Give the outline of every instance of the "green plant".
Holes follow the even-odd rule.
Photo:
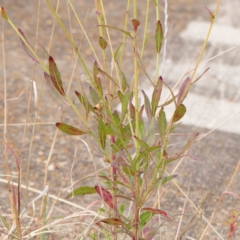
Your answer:
[[[88,91],[83,89],[74,92],[81,105],[81,109],[71,100],[63,86],[61,75],[54,59],[47,51],[47,64],[46,66],[30,45],[22,30],[16,28],[3,8],[1,12],[3,17],[13,28],[19,36],[23,49],[35,62],[40,64],[44,71],[44,76],[53,95],[64,104],[71,107],[78,118],[78,123],[74,126],[61,122],[56,123],[56,127],[66,134],[75,136],[88,135],[89,155],[96,150],[109,165],[109,171],[97,174],[98,183],[94,186],[80,186],[72,191],[67,198],[93,194],[99,195],[102,200],[103,206],[99,207],[96,217],[92,225],[98,226],[105,239],[115,239],[126,236],[132,239],[151,239],[165,222],[174,220],[162,208],[152,207],[149,202],[158,189],[176,177],[176,174],[167,174],[166,167],[173,162],[185,156],[191,146],[198,139],[198,133],[189,137],[183,147],[174,155],[168,155],[169,142],[172,138],[172,133],[178,126],[186,111],[184,101],[191,86],[199,80],[195,75],[201,60],[217,11],[213,14],[209,11],[211,21],[209,31],[196,64],[190,76],[185,78],[177,92],[170,88],[161,76],[158,77],[161,48],[165,37],[163,28],[158,15],[158,1],[153,1],[153,5],[156,9],[157,15],[155,35],[154,35],[156,50],[156,76],[154,80],[149,77],[142,63],[142,58],[149,36],[144,32],[140,55],[139,50],[139,29],[140,23],[137,19],[137,0],[133,1],[133,19],[131,19],[131,28],[127,30],[128,14],[126,18],[126,23],[123,29],[118,28],[107,24],[103,1],[96,1],[96,8],[98,12],[99,42],[104,61],[100,62],[97,55],[92,48],[94,57],[92,71],[90,71],[75,43],[51,3],[47,0],[49,8],[63,30],[88,77],[90,82]],[[130,44],[133,49],[133,80],[126,78],[122,64],[124,60],[124,52],[125,44]],[[139,91],[139,73],[140,69],[145,72],[153,88],[152,97],[148,97],[144,90]],[[19,219],[20,213],[16,208],[16,195],[13,189],[13,194],[10,198],[14,200],[12,204],[16,221],[17,230],[13,237],[22,238]],[[116,31],[122,34],[122,43],[114,50],[111,42],[109,30]],[[93,239],[97,239],[97,234],[88,227],[82,233],[83,240],[89,236]],[[170,104],[174,104],[174,112],[167,119],[164,109]],[[161,95],[163,89],[170,92],[167,100],[163,101]],[[43,196],[41,216],[44,216],[46,200]],[[145,102],[141,105],[139,101],[141,93]],[[148,17],[146,13],[145,30],[147,27]],[[120,106],[121,111],[116,111],[116,105]],[[46,170],[45,181],[46,186],[48,174]],[[131,214],[127,215],[125,208],[128,208]],[[145,111],[147,118],[145,122],[143,117]],[[110,48],[110,58],[106,48]],[[108,66],[112,60],[112,69]],[[88,39],[85,29],[84,36]],[[46,237],[42,232],[42,238]],[[43,233],[47,229],[43,228]]]

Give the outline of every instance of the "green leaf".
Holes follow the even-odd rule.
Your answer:
[[[124,214],[123,213],[125,209],[125,204],[124,203],[120,205],[119,210],[120,214]]]
[[[103,91],[101,81],[99,77],[98,76],[98,68],[96,60],[94,63],[93,70],[93,75],[96,86],[97,89],[101,96],[103,96]]]
[[[102,119],[100,117],[98,125],[98,133],[101,145],[103,149],[105,149],[106,143],[106,135],[107,137],[104,126],[105,125]]]
[[[100,98],[98,94],[92,86],[90,86],[89,89],[90,94],[93,104],[96,105],[100,102]]]
[[[113,114],[114,121],[115,127],[119,127],[118,126],[120,122],[120,119],[117,111],[115,110]]]
[[[168,182],[174,178],[178,177],[176,176],[178,175],[169,175],[171,176],[163,177],[159,177],[159,179],[157,179],[154,185],[155,188],[159,187],[159,186],[164,184]]]
[[[108,74],[104,71],[102,69],[98,68],[98,71],[105,76],[106,79],[109,79],[113,82],[115,82],[113,83],[119,87],[115,80]]]
[[[164,142],[165,136],[166,135],[167,123],[166,116],[163,108],[163,106],[159,112],[158,123],[158,129],[161,141]]]
[[[122,42],[117,49],[114,54],[114,59],[115,63],[117,60],[118,54],[121,47],[122,47]]]
[[[5,228],[9,230],[10,228],[8,223],[6,219],[0,215],[0,219],[1,221],[5,227]]]
[[[162,45],[163,39],[163,30],[162,25],[160,21],[159,19],[156,25],[156,27],[155,40],[157,53],[160,53]]]
[[[180,104],[175,111],[173,117],[173,122],[177,122],[178,121],[185,115],[186,111],[186,107],[182,104]]]
[[[151,212],[147,211],[143,213],[140,215],[140,226],[142,227],[146,225],[151,219],[153,215]]]
[[[139,123],[140,137],[143,139],[145,135],[146,131],[145,132],[145,127],[144,123],[142,119],[140,119]]]
[[[96,191],[95,187],[83,186],[85,187],[80,187],[72,191],[66,198],[72,197],[75,196],[88,194],[92,194],[96,193]]]
[[[108,25],[103,25],[99,24],[101,25],[96,25],[102,27],[111,28],[121,32],[125,34],[129,37],[133,39],[133,36],[132,38],[131,33],[122,29],[120,29],[116,27]]]
[[[126,78],[124,73],[121,69],[118,63],[117,65],[120,73],[121,79],[121,83],[122,91],[125,92],[125,90],[126,90],[128,86]]]
[[[130,166],[123,166],[122,169],[124,173],[130,176],[134,176],[135,174],[134,168]]]
[[[65,94],[62,84],[61,76],[59,71],[58,70],[57,66],[53,58],[50,55],[49,60],[49,70],[51,79],[53,83],[53,84],[59,93],[64,96]]]
[[[153,146],[151,147],[150,147],[146,149],[144,150],[146,151],[142,151],[137,158],[136,163],[138,162],[146,156],[152,152],[156,150],[160,150],[160,147],[158,146]]]
[[[99,44],[103,50],[105,50],[107,46],[107,42],[106,41],[104,38],[100,36],[99,39]]]
[[[32,53],[27,46],[23,40],[19,37],[21,46],[26,54],[35,62],[39,64],[39,62]],[[18,27],[18,31],[20,34],[25,40],[28,44],[29,45],[30,45],[26,37],[25,36],[23,31],[19,28]]]
[[[121,113],[122,112],[121,122],[124,120],[127,112],[128,102],[129,102],[130,92],[126,92],[126,93],[121,100],[120,94],[121,95],[120,93],[119,97],[121,101],[122,109]]]
[[[152,2],[153,2],[156,7],[157,5],[157,4],[156,0],[152,0]]]
[[[161,94],[162,90],[163,80],[161,76],[160,76],[156,85],[154,88],[152,95],[152,103],[151,101],[152,107],[152,116],[155,116],[159,101],[160,101]]]
[[[152,112],[150,102],[148,97],[144,91],[142,89],[142,92],[144,96],[144,107],[149,120],[150,122],[152,118]]]
[[[89,115],[90,110],[93,111],[93,107],[88,101],[87,97],[83,95],[76,91],[75,92],[75,93],[77,96],[80,102],[84,107],[86,111],[86,118],[88,118],[88,113]]]
[[[87,132],[82,130],[74,127],[70,125],[63,123],[58,123],[60,122],[56,123],[56,127],[62,131],[63,132],[69,135],[81,135],[89,133]]]
[[[145,150],[150,147],[148,145],[145,141],[144,141],[135,136],[134,137],[142,148]]]

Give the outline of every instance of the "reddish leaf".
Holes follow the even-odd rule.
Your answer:
[[[1,9],[1,11],[2,17],[6,19],[7,21],[8,19],[8,18],[5,10],[2,6]]]
[[[65,94],[62,84],[61,76],[59,71],[58,70],[57,66],[53,58],[50,55],[49,60],[49,68],[50,76],[54,86],[59,93],[64,96]]]
[[[189,86],[191,82],[190,83],[190,78],[188,77],[183,83],[180,89],[179,90],[177,98],[177,106],[181,104],[186,96]]]
[[[160,76],[156,85],[154,88],[154,90],[152,96],[152,103],[151,101],[152,107],[152,114],[154,117],[158,106],[158,105],[161,95],[162,90],[163,80],[161,76]]]
[[[107,190],[101,187],[97,186],[95,186],[96,191],[99,195],[104,201],[107,204],[113,209],[115,209],[115,207],[113,203],[113,198],[110,192]]]
[[[159,214],[169,219],[170,220],[174,220],[172,218],[168,216],[167,212],[164,211],[159,209],[149,208],[142,208],[142,210],[145,210],[150,212],[154,214]]]
[[[63,132],[69,135],[82,135],[87,133],[89,132],[83,131],[70,125],[63,123],[58,123],[60,122],[56,123],[57,128],[58,128]]]
[[[103,50],[105,50],[107,46],[107,42],[106,41],[104,38],[100,36],[99,39],[99,44]]]
[[[39,62],[32,53],[27,46],[23,40],[19,37],[21,46],[26,54],[31,58],[34,62],[39,63]],[[21,35],[25,40],[28,44],[29,45],[30,45],[23,32],[19,27],[18,30]]]
[[[105,218],[107,219],[103,219],[97,222],[98,223],[102,222],[108,224],[108,225],[119,226],[124,225],[124,222],[117,218]]]
[[[129,101],[129,106],[130,116],[134,121],[135,119],[135,109],[134,105],[130,102]]]
[[[134,27],[134,31],[136,31],[140,24],[140,22],[136,19],[131,19],[131,21]]]
[[[182,104],[180,104],[177,108],[174,113],[173,120],[173,122],[177,122],[178,121],[185,115],[186,111],[186,107]]]

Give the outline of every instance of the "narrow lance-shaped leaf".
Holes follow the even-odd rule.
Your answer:
[[[92,105],[89,103],[86,97],[86,96],[83,95],[76,91],[75,92],[75,93],[77,96],[79,100],[84,107],[86,111],[86,118],[88,118],[88,116],[90,109],[92,112],[93,108]]]
[[[186,78],[179,90],[177,98],[177,106],[181,104],[185,98],[187,94],[190,84],[191,84],[189,76],[188,78]]]
[[[161,177],[158,179],[156,181],[154,185],[155,188],[160,187],[158,186],[164,184],[177,177],[177,175],[169,175],[171,176]]]
[[[119,88],[119,86],[113,78],[108,74],[104,71],[102,69],[98,68],[98,70],[106,79],[110,79],[113,83],[114,81],[114,85],[115,83]]]
[[[157,53],[160,53],[162,45],[163,39],[163,30],[162,25],[160,21],[159,19],[156,25],[156,27],[155,40]]]
[[[162,142],[164,142],[166,132],[167,126],[166,116],[164,111],[163,106],[159,112],[158,123],[158,129],[160,137]]]
[[[159,101],[161,96],[163,81],[162,77],[160,76],[156,85],[154,88],[154,90],[152,96],[152,103],[151,101],[152,107],[152,115],[155,116]]]
[[[50,75],[45,72],[44,73],[44,78],[45,76],[47,86],[50,91],[52,95],[58,102],[62,104],[63,103],[67,105],[67,106],[71,106],[70,105],[67,101],[65,97],[66,96],[61,95],[57,90],[53,84],[52,80],[51,79]]]
[[[160,215],[165,217],[169,219],[170,220],[174,220],[172,218],[168,216],[167,212],[160,209],[150,208],[142,208],[142,210],[145,210],[150,212],[154,214],[160,214]]]
[[[26,56],[29,56],[34,62],[39,63],[39,62],[32,53],[28,47],[23,40],[19,37],[21,46],[26,54],[28,55]],[[30,45],[26,37],[25,36],[23,31],[19,28],[18,27],[18,31],[28,44],[30,47]]]
[[[96,191],[99,195],[104,201],[107,205],[109,205],[113,210],[115,207],[113,202],[113,198],[110,192],[107,190],[101,187],[97,186],[95,186]]]
[[[144,106],[147,116],[149,120],[150,122],[152,118],[152,112],[150,102],[148,97],[144,91],[142,89],[142,92],[144,96]]]
[[[124,222],[117,218],[107,218],[103,219],[95,223],[105,223],[109,225],[116,226],[126,225],[124,223]]]
[[[58,123],[60,122],[56,123],[56,127],[62,131],[63,132],[69,135],[81,135],[89,133],[87,132],[82,130],[74,127],[70,125],[63,123]]]
[[[140,118],[141,118],[143,113],[144,107],[144,106],[143,104],[140,108],[139,113],[138,111],[139,117]]]
[[[125,34],[131,38],[133,39],[133,36],[132,38],[131,33],[122,29],[120,29],[116,27],[108,25],[98,25],[96,26],[102,27],[111,28],[121,32]]]
[[[93,70],[93,75],[96,86],[97,89],[101,96],[103,96],[103,91],[101,81],[99,77],[98,76],[98,68],[96,60],[94,63]]]
[[[128,86],[126,78],[124,73],[121,69],[118,63],[117,64],[119,71],[121,79],[121,83],[122,91],[125,92],[125,91]]]
[[[114,59],[115,63],[117,60],[118,54],[121,47],[122,47],[122,42],[117,49],[114,54]]]
[[[95,105],[96,105],[100,102],[100,98],[95,90],[91,85],[89,88],[90,95],[93,103]]]
[[[53,58],[50,55],[49,60],[49,68],[50,76],[55,87],[60,94],[64,96],[65,94],[62,84],[61,76],[59,71],[58,70],[57,66]]]
[[[130,102],[129,101],[129,106],[130,116],[134,121],[135,119],[135,109],[134,105]]]
[[[130,94],[128,91],[124,96],[122,100],[121,99],[122,109],[122,115],[121,120],[122,122],[125,118],[127,111],[128,103],[130,95]]]
[[[183,147],[178,153],[178,155],[182,155],[186,153],[185,152],[189,149],[196,139],[198,137],[199,133],[199,132],[190,137],[186,143]]]
[[[104,127],[104,123],[102,119],[100,117],[98,125],[98,133],[100,142],[103,149],[105,149],[106,143],[106,135],[107,137]]]
[[[66,198],[72,197],[75,196],[83,195],[87,194],[91,194],[96,193],[96,191],[95,187],[83,186],[85,187],[80,187],[78,188],[73,190]]]
[[[107,42],[106,41],[104,38],[100,36],[99,39],[99,44],[103,50],[105,50],[107,46]]]
[[[186,111],[186,107],[182,104],[180,104],[175,111],[173,117],[173,122],[177,122],[178,121],[185,115]]]

